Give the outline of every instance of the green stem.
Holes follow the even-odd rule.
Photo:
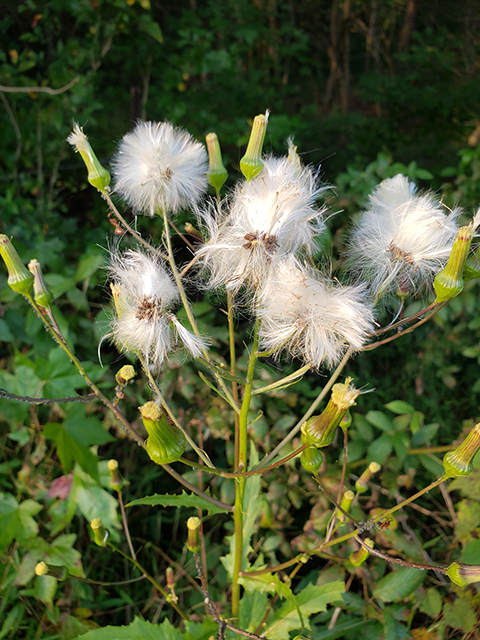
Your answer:
[[[261,467],[265,465],[276,456],[281,449],[297,434],[301,427],[310,417],[331,388],[339,376],[349,359],[352,353],[350,346],[328,382],[305,414],[290,432],[260,463]]]
[[[307,364],[302,367],[293,373],[275,382],[261,388],[253,390],[253,395],[256,395],[272,391],[280,387],[284,387],[291,384],[301,377],[312,368],[310,364]]]
[[[164,230],[164,235],[167,243],[168,259],[176,283],[179,291],[180,296],[193,332],[195,335],[200,337],[200,332],[190,304],[185,291],[182,280],[178,271],[174,257],[171,240],[169,222],[166,210],[163,210]],[[224,381],[219,375],[214,373],[218,383],[227,398],[232,405],[236,404],[229,391]],[[204,357],[207,362],[211,362],[207,349],[203,346],[201,350]]]
[[[177,604],[170,600],[169,595],[165,589],[160,585],[154,577],[150,575],[142,565],[135,559],[126,554],[120,549],[111,543],[112,542],[107,541],[107,545],[126,559],[136,567],[151,583],[170,604],[175,610],[182,618],[184,620],[188,621],[189,619],[185,613],[179,608]]]
[[[237,619],[239,615],[240,591],[239,577],[242,569],[243,547],[243,502],[246,478],[242,476],[238,481],[236,487],[236,496],[234,508],[234,525],[235,547],[234,563],[232,585],[232,615]],[[248,412],[252,395],[253,387],[253,380],[259,340],[259,331],[260,321],[257,319],[255,327],[254,338],[247,373],[245,389],[239,419],[238,460],[238,468],[241,472],[247,467],[248,421]]]
[[[227,289],[227,311],[229,334],[230,360],[230,371],[233,376],[236,376],[236,358],[235,343],[234,320],[233,312],[234,308],[233,293]],[[234,440],[235,444],[234,467],[237,471],[239,467],[239,452],[238,448],[239,444],[239,416],[237,412],[235,412],[234,417],[235,422],[234,427]],[[232,395],[238,406],[239,401],[238,386],[236,382],[232,380]],[[217,190],[217,199],[220,193]]]

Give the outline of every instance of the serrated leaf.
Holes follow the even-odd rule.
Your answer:
[[[373,593],[374,597],[386,602],[397,602],[402,600],[416,590],[423,582],[426,576],[425,572],[420,570],[408,567],[402,567],[397,570],[389,574],[380,580]]]
[[[26,500],[20,503],[10,494],[0,493],[0,519],[1,523],[0,532],[0,548],[4,548],[14,539],[22,542],[37,535],[38,531],[38,526],[33,518],[43,507],[33,500]]]
[[[396,400],[384,405],[388,409],[394,413],[401,415],[408,414],[413,414],[415,410],[410,404],[404,401],[400,400]]]
[[[442,610],[443,600],[439,592],[434,588],[430,588],[426,590],[425,595],[420,604],[419,608],[421,612],[425,614],[434,619],[437,618],[441,611]]]
[[[456,629],[460,629],[467,634],[475,628],[477,623],[477,618],[472,608],[466,599],[462,598],[457,598],[453,603],[445,602],[443,612],[445,623],[449,626]]]
[[[146,505],[155,506],[160,505],[166,507],[170,506],[175,507],[198,508],[206,510],[211,514],[225,513],[227,511],[203,498],[194,494],[188,494],[184,491],[179,495],[164,495],[156,494],[133,500],[126,505],[128,507],[139,505]]]
[[[203,623],[193,622],[189,621],[185,622],[185,636],[182,634],[182,640],[210,640],[211,637],[215,637],[218,632],[218,624],[210,619],[206,619]]]
[[[85,640],[185,640],[185,635],[173,627],[167,619],[159,625],[155,625],[139,618],[135,618],[134,622],[127,626],[123,626],[119,627],[109,626],[91,631],[81,636]]]
[[[311,584],[307,585],[300,593],[295,596],[297,606],[301,611],[304,618],[308,620],[308,618],[311,614],[326,610],[329,603],[341,601],[345,588],[344,582],[337,581],[318,586]],[[273,615],[269,620],[267,626],[263,634],[276,640],[289,640],[289,631],[300,628],[301,622],[297,609],[288,599]]]

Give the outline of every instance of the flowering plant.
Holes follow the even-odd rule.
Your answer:
[[[68,355],[96,396],[111,410],[120,426],[144,449],[142,465],[148,458],[188,489],[188,494],[145,496],[130,504],[196,506],[199,517],[188,518],[186,546],[195,559],[199,588],[207,608],[204,623],[193,623],[176,593],[172,566],[163,584],[139,562],[129,531],[121,494],[126,485],[116,461],[109,461],[110,485],[117,492],[129,554],[117,547],[115,533],[104,527],[101,512],[92,513],[91,526],[93,542],[123,555],[144,575],[185,624],[185,636],[165,620],[161,632],[171,638],[238,637],[288,639],[290,630],[308,629],[310,616],[333,604],[339,613],[346,585],[342,579],[306,585],[296,594],[290,585],[293,577],[312,558],[328,557],[357,577],[370,555],[409,570],[433,569],[461,586],[475,580],[479,571],[464,563],[447,566],[394,557],[362,535],[376,526],[395,529],[391,515],[451,478],[468,475],[480,444],[477,425],[463,443],[445,456],[442,475],[412,496],[362,519],[361,501],[385,460],[371,460],[354,482],[347,475],[350,410],[362,392],[351,376],[340,382],[345,366],[354,353],[373,350],[424,323],[462,290],[465,277],[478,277],[478,260],[469,250],[480,216],[459,228],[460,208],[449,213],[432,194],[417,195],[416,187],[401,175],[383,181],[375,190],[351,233],[340,275],[343,283],[319,268],[316,239],[325,231],[327,205],[319,202],[328,187],[321,184],[318,171],[303,164],[291,140],[286,157],[261,156],[268,115],[256,117],[247,151],[240,164],[244,177],[224,198],[220,193],[227,177],[216,136],[208,135],[209,167],[205,148],[184,131],[168,123],[141,122],[123,138],[113,162],[113,183],[77,124],[68,140],[86,162],[89,182],[101,193],[117,223],[121,238],[110,246],[108,271],[112,300],[110,330],[107,335],[122,354],[141,365],[150,399],[139,407],[138,419],[128,420],[122,407],[126,388],[137,374],[129,364],[117,371],[115,397],[111,399],[95,382],[72,351],[56,319],[51,296],[36,260],[26,270],[7,235],[0,235],[0,251],[8,270],[10,288],[26,297],[56,342]],[[260,477],[296,458],[333,506],[313,544],[298,543],[299,554],[267,567],[262,554],[252,557],[250,543],[258,518],[268,521],[267,506],[261,497]],[[230,424],[224,426],[234,443],[232,469],[226,470],[203,449],[204,436],[198,442],[172,407],[162,381],[174,351],[196,361],[202,381],[219,397]],[[250,434],[256,419],[252,414],[255,396],[266,396],[296,384],[307,372],[329,372],[330,377],[306,412],[261,461]],[[231,515],[234,533],[228,540],[230,551],[220,558],[232,586],[220,604],[211,601],[205,550],[205,512]],[[192,281],[225,297],[230,363],[210,348],[215,337],[200,329],[190,298]],[[187,265],[178,265],[172,240],[173,218],[183,208],[189,208],[199,229],[195,245],[186,240],[193,257]],[[162,237],[150,245],[125,219],[113,201],[118,195],[136,215],[159,216],[163,222]],[[380,327],[380,301],[403,312],[406,297],[435,290],[436,300],[418,312]],[[341,433],[344,448],[340,479],[334,491],[322,481],[327,464],[324,452]],[[286,352],[302,363],[295,371],[266,385],[255,376],[260,360],[276,366]],[[234,324],[239,311],[254,319],[245,372],[237,359]],[[65,579],[67,568],[43,560],[36,565],[37,578]],[[215,480],[234,480],[234,499],[215,495]],[[128,634],[156,633],[138,618],[129,629]],[[170,465],[201,471],[193,480]],[[85,640],[115,637],[90,630]],[[217,197],[207,202],[204,197],[209,181]],[[207,473],[213,481],[207,492],[202,482]],[[340,546],[339,556],[331,556],[330,548]],[[329,399],[323,411],[315,413],[323,400]],[[283,581],[278,576],[292,568]]]

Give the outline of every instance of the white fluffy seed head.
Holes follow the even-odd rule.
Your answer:
[[[301,358],[315,368],[325,364],[330,367],[339,361],[349,346],[355,351],[361,349],[374,325],[373,315],[368,306],[362,301],[364,292],[362,287],[335,285],[322,277],[317,271],[300,263],[292,256],[283,262],[278,263],[272,276],[262,289],[259,297],[258,316],[261,320],[260,331],[261,348],[266,351],[272,351],[278,355],[285,348],[294,356]]]
[[[117,348],[122,351],[133,352],[144,360],[145,364],[155,370],[159,369],[169,353],[181,342],[194,357],[199,356],[205,343],[182,326],[172,311],[173,307],[177,306],[180,300],[179,292],[171,277],[157,257],[138,251],[130,250],[122,254],[112,253],[109,269],[112,281],[111,288],[116,312],[112,322],[112,335]]]
[[[182,208],[194,205],[207,189],[207,180],[208,158],[204,146],[182,129],[167,122],[160,123],[152,122],[139,122],[134,129],[123,137],[112,164],[115,181],[115,191],[124,198],[136,214],[145,214],[153,216],[163,210],[175,212]]]
[[[417,187],[401,174],[381,182],[371,195],[368,208],[363,212],[350,238],[346,264],[368,283],[372,297],[376,300],[383,296],[401,291],[414,293],[430,285],[436,273],[440,271],[448,259],[458,230],[457,220],[459,213],[457,209],[447,214],[440,201],[430,194],[415,195]]]
[[[198,253],[211,273],[210,284],[212,288],[224,285],[230,290],[236,291],[244,284],[258,288],[266,278],[273,263],[303,249],[311,253],[314,248],[314,236],[324,230],[322,215],[325,209],[315,207],[316,200],[326,188],[319,185],[318,176],[311,168],[305,168],[285,157],[279,158],[270,156],[264,159],[264,166],[261,173],[254,179],[240,183],[228,203],[223,203],[224,211],[203,211],[201,216],[209,234],[209,240]]]

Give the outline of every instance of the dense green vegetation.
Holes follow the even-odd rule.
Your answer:
[[[475,1],[388,0],[384,2],[287,0],[175,2],[108,0],[29,1],[5,5],[0,22],[0,131],[0,232],[10,236],[25,263],[36,256],[55,295],[55,316],[71,347],[105,395],[114,396],[116,371],[126,362],[107,341],[101,347],[102,368],[97,357],[98,342],[109,331],[104,251],[114,242],[106,204],[87,183],[84,165],[65,142],[73,119],[83,125],[98,155],[106,166],[119,140],[137,119],[170,120],[202,140],[210,130],[218,134],[233,185],[255,114],[271,110],[265,150],[283,154],[291,134],[305,163],[321,164],[323,179],[333,186],[327,201],[334,213],[323,243],[335,271],[348,227],[377,183],[398,173],[440,193],[448,207],[460,201],[468,219],[480,204],[480,149],[479,14]],[[130,532],[140,560],[164,587],[166,567],[174,567],[179,604],[192,618],[179,637],[180,619],[140,572],[110,549],[95,547],[88,523],[100,513],[114,543],[128,554],[119,514],[118,494],[111,489],[107,461],[116,458],[129,485],[122,490],[125,502],[156,493],[178,493],[178,482],[153,465],[120,429],[113,415],[99,403],[37,405],[0,398],[0,520],[0,638],[72,639],[98,626],[129,624],[136,616],[162,626],[155,630],[138,620],[129,638],[180,638],[215,638],[218,625],[208,623],[192,555],[185,550],[186,519],[197,510],[136,506],[128,509]],[[359,355],[344,370],[358,385],[374,392],[359,396],[349,437],[347,480],[351,485],[373,458],[384,466],[372,489],[351,511],[356,520],[369,519],[372,507],[387,508],[433,481],[441,472],[441,452],[426,450],[458,442],[479,418],[480,309],[477,280],[471,280],[462,293],[419,329],[373,352]],[[316,554],[291,580],[293,593],[313,596],[309,631],[294,623],[281,627],[279,639],[297,633],[316,640],[340,638],[475,638],[480,604],[476,588],[458,589],[440,575],[403,568],[393,574],[383,559],[372,558],[358,570]],[[378,548],[406,560],[447,565],[455,560],[480,565],[480,467],[469,476],[419,499],[418,509],[406,508],[391,529],[372,532]],[[297,459],[249,484],[252,503],[263,490],[252,529],[252,563],[276,565],[314,547],[332,514],[332,504]],[[88,393],[88,386],[47,333],[27,302],[8,288],[4,267],[0,267],[0,388],[20,396],[58,398]],[[194,362],[173,357],[161,379],[162,388],[183,424],[221,468],[231,467],[234,455],[229,412],[219,399],[207,395]],[[250,434],[260,457],[272,450],[306,410],[328,378],[323,370],[268,398],[256,396]],[[205,515],[205,545],[202,556],[212,598],[228,618],[229,582],[220,557],[229,553],[225,537],[234,533],[227,515]],[[194,305],[201,327],[208,327],[218,353],[228,362],[228,336],[221,297],[199,294]],[[259,632],[270,586],[244,596],[239,626]],[[152,398],[138,367],[138,377],[126,389],[121,405],[127,419],[139,424],[137,406]],[[323,482],[335,495],[340,485],[342,442],[329,449]],[[239,372],[246,372],[251,325],[247,314],[237,316]],[[33,577],[35,564],[43,558],[84,580]],[[228,504],[234,503],[235,480],[217,477],[209,483],[214,496]],[[342,581],[350,586],[325,612],[319,588]],[[139,232],[160,242],[161,220],[138,219]],[[272,605],[272,629],[292,603],[279,596]],[[261,365],[258,375],[266,384],[282,376],[275,364]],[[184,476],[201,489],[209,478],[192,470]],[[406,317],[422,309],[422,300],[409,301]],[[273,587],[277,594],[290,581],[286,572]],[[338,555],[346,559],[352,549],[339,546]],[[189,217],[185,214],[176,221],[182,232]],[[183,244],[175,239],[181,262]],[[385,309],[382,325],[392,318]]]

